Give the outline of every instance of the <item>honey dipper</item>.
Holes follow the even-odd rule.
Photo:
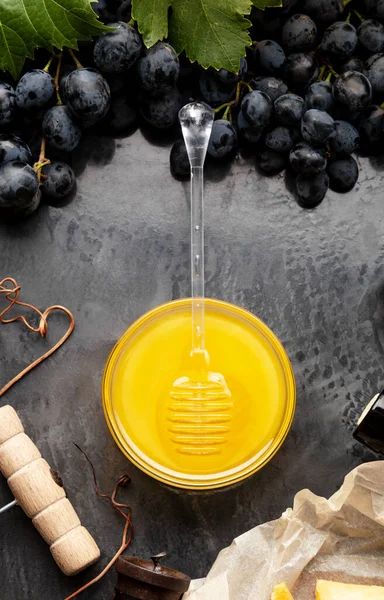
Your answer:
[[[189,360],[189,372],[185,373],[174,381],[170,394],[171,399],[169,416],[171,437],[181,453],[197,456],[201,456],[219,453],[221,445],[226,442],[226,434],[230,427],[232,403],[231,394],[223,375],[209,370],[209,354],[205,347],[204,268],[204,214],[203,191],[203,169],[214,118],[213,110],[203,102],[193,102],[183,107],[178,113],[191,168],[191,285],[192,307],[192,347]]]

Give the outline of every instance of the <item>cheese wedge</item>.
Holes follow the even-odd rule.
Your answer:
[[[371,586],[348,584],[338,583],[330,581],[318,580],[316,588],[316,600],[384,600],[384,587],[378,586]]]
[[[288,588],[285,583],[283,583],[274,587],[274,591],[273,591],[271,596],[271,600],[294,600]]]

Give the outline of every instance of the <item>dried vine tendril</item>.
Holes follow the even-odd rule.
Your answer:
[[[70,600],[74,598],[79,594],[103,578],[113,565],[121,554],[127,549],[133,538],[133,527],[131,519],[132,511],[131,507],[128,504],[117,502],[116,498],[119,488],[126,487],[131,480],[128,475],[121,475],[117,481],[111,495],[106,494],[101,492],[98,485],[95,469],[92,463],[84,451],[76,444],[75,445],[84,456],[91,467],[93,475],[95,491],[99,497],[108,499],[114,507],[125,520],[125,523],[120,547],[114,556],[100,574],[66,598],[64,600]]]
[[[43,312],[33,305],[19,300],[21,288],[17,283],[15,279],[10,277],[6,277],[0,281],[0,300],[3,296],[7,304],[3,310],[0,310],[0,324],[8,324],[20,321],[32,332],[39,333],[42,338],[46,337],[48,330],[48,317],[54,312],[60,311],[65,313],[69,319],[69,325],[67,331],[56,344],[17,375],[7,384],[0,389],[0,397],[2,397],[12,386],[33,369],[60,348],[73,332],[75,325],[75,321],[72,313],[66,307],[59,305],[55,305],[48,308]],[[8,313],[13,307],[28,309],[37,314],[40,318],[39,324],[35,326],[22,314],[17,314],[11,318]]]

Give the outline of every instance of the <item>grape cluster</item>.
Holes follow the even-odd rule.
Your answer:
[[[139,123],[145,129],[159,130],[161,136],[177,138],[170,153],[171,173],[178,179],[189,178],[189,161],[177,121],[178,112],[182,105],[193,100],[203,100],[214,108],[216,115],[208,148],[208,160],[218,163],[232,161],[242,147],[254,157],[256,168],[269,176],[287,169],[295,178],[298,203],[311,209],[321,202],[329,188],[341,193],[351,190],[358,179],[358,164],[352,154],[356,152],[373,153],[381,150],[384,136],[384,10],[384,0],[295,0],[283,0],[283,8],[251,9],[253,44],[239,63],[238,73],[210,68],[206,70],[180,56],[166,40],[146,49],[131,15],[131,0],[100,0],[92,5],[99,18],[112,29],[92,42],[81,43],[77,54],[67,50],[54,58],[40,54],[34,63],[29,62],[17,84],[5,78],[0,84],[0,217],[20,218],[30,215],[44,198],[53,201],[67,197],[76,187],[72,153],[80,143],[85,130],[96,127],[103,133],[121,135],[131,132]]]
[[[60,70],[57,70],[57,82],[49,72],[50,61],[45,69],[26,70],[15,87],[6,83],[0,83],[0,117],[2,132],[0,136],[0,216],[12,219],[28,216],[38,208],[42,197],[54,199],[62,198],[70,194],[75,188],[75,176],[71,166],[64,161],[47,159],[47,155],[51,153],[65,157],[76,148],[80,141],[83,129],[92,125],[104,117],[108,111],[110,103],[110,89],[104,77],[96,70],[80,67],[65,73],[65,82],[59,85]],[[36,138],[41,139],[39,150],[33,148]],[[15,131],[21,135],[14,135]]]
[[[71,154],[79,144],[85,129],[97,126],[101,131],[119,135],[134,129],[140,114],[144,123],[157,129],[168,129],[176,123],[178,112],[181,107],[181,95],[177,85],[180,73],[179,56],[167,42],[161,42],[149,49],[145,49],[138,29],[131,24],[131,0],[100,0],[92,5],[99,18],[112,29],[92,42],[80,44],[77,57],[71,50],[49,59],[46,68],[26,68],[17,84],[6,81],[0,83],[0,217],[13,219],[28,216],[37,209],[42,198],[47,198],[52,201],[66,197],[75,189],[76,183]]]
[[[238,75],[222,71],[200,71],[197,96],[215,108],[216,116],[208,149],[208,159],[214,162],[231,161],[242,148],[254,155],[257,169],[270,176],[288,170],[295,179],[297,200],[302,207],[313,208],[321,202],[329,189],[341,193],[351,190],[358,180],[358,163],[353,153],[373,154],[381,151],[384,140],[384,2],[371,0],[315,0],[283,0],[283,9],[271,8],[263,12],[254,8],[251,13],[253,45],[242,60]],[[179,178],[189,178],[189,168],[185,148],[181,139],[174,144],[170,159],[172,173]]]

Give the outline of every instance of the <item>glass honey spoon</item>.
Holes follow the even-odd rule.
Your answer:
[[[226,435],[230,429],[232,403],[231,394],[223,375],[209,370],[210,356],[205,346],[204,265],[204,179],[203,168],[215,113],[209,106],[201,102],[193,102],[183,107],[178,114],[191,168],[191,285],[192,307],[192,347],[188,364],[189,372],[176,379],[170,391],[169,429],[173,440],[180,453],[199,456],[220,453],[220,446],[226,442]]]

